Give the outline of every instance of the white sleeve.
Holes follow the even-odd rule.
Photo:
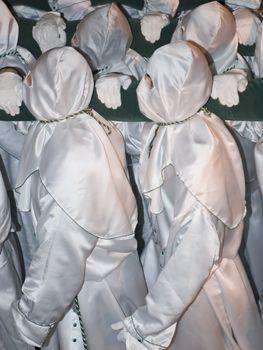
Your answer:
[[[45,197],[45,204],[37,225],[36,232],[39,242],[39,246],[34,255],[30,266],[22,289],[23,295],[19,301],[13,304],[13,320],[20,338],[28,344],[41,347],[53,326],[62,318],[69,308],[83,285],[86,266],[86,260],[93,250],[98,239],[90,234],[75,223],[56,203],[50,195],[47,201]]]
[[[14,157],[19,160],[21,155],[23,146],[26,136],[18,131],[16,129],[15,124],[11,121],[0,121],[0,148],[1,148]]]
[[[168,346],[173,336],[173,332],[170,331],[180,318],[189,305],[193,302],[204,284],[216,267],[217,262],[219,258],[220,246],[220,240],[215,225],[212,218],[217,219],[213,217],[203,208],[198,208],[188,222],[176,232],[173,233],[177,237],[174,242],[173,252],[167,261],[156,282],[147,295],[145,305],[139,308],[131,317],[126,319],[124,323],[129,332],[141,342],[149,349],[161,349]],[[170,339],[167,338],[170,333]]]

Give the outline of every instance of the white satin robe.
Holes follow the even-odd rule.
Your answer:
[[[10,209],[9,202],[4,184],[1,173],[0,174],[0,190],[1,194],[0,201],[0,277],[0,350],[31,350],[34,348],[18,340],[15,335],[15,331],[11,313],[11,304],[21,297],[22,274],[19,257],[18,249],[14,235],[10,233],[11,221]]]
[[[254,152],[257,143],[252,141],[247,137],[243,136],[237,132],[235,132],[237,142],[243,161],[246,184],[246,198],[247,214],[244,221],[244,230],[242,243],[240,249],[240,253],[254,292],[257,301],[261,306],[263,302],[263,257],[262,253],[263,249],[263,199],[259,184],[258,176],[255,165]],[[244,128],[249,131],[246,122],[240,122],[241,125],[244,124]]]
[[[23,146],[26,136],[24,133],[31,123],[32,122],[22,122],[24,128],[20,131],[16,125],[12,122],[4,121],[0,121],[0,149],[1,163],[0,167],[5,181],[5,184],[9,192],[12,205],[11,208],[14,229],[17,233],[23,256],[21,264],[25,266],[26,271],[31,261],[33,252],[36,244],[35,237],[30,214],[17,210],[16,203],[17,195],[14,191],[18,168],[19,160],[22,152]]]
[[[31,210],[39,246],[35,253],[23,287],[23,296],[19,305],[21,313],[17,313],[15,316],[20,335],[26,341],[32,339],[36,345],[41,345],[54,324],[62,318],[74,299],[75,295],[78,295],[89,349],[111,350],[125,349],[125,346],[117,341],[116,334],[109,326],[128,315],[144,302],[143,297],[146,293],[143,277],[136,250],[136,241],[133,234],[117,239],[110,240],[98,239],[81,228],[62,210],[48,193],[43,186],[37,172],[32,177],[32,195]],[[60,345],[57,349],[67,349]],[[64,328],[64,332],[69,331]]]
[[[0,247],[1,252],[0,255],[0,279],[1,283],[0,292],[0,350],[33,350],[33,347],[17,339],[11,314],[11,306],[14,301],[18,300],[21,296],[22,276],[16,243],[12,234],[10,234],[8,239]]]
[[[114,122],[122,134],[124,138],[125,142],[125,149],[128,156],[128,161],[129,171],[132,175],[133,181],[132,180],[133,190],[136,195],[138,209],[139,221],[137,228],[137,232],[138,248],[140,252],[148,241],[152,233],[152,227],[151,220],[150,216],[148,212],[148,199],[143,196],[140,189],[139,178],[139,162],[142,146],[143,145],[142,134],[147,134],[147,130],[149,130],[154,123],[148,122]]]
[[[29,204],[35,229],[38,246],[35,252],[22,289],[24,294],[19,303],[13,310],[13,315],[19,335],[24,341],[37,346],[44,345],[43,349],[71,350],[78,343],[69,338],[69,328],[64,325],[68,317],[66,313],[71,307],[75,296],[78,295],[79,303],[89,350],[124,350],[126,346],[118,341],[116,332],[111,329],[110,325],[131,314],[136,308],[144,303],[144,297],[147,293],[143,274],[136,249],[137,245],[133,232],[128,232],[123,236],[115,238],[100,238],[93,235],[76,223],[57,203],[43,184],[38,170],[30,175],[24,186],[30,186]],[[110,198],[105,198],[101,206],[105,206],[105,211],[111,204]],[[51,336],[57,326],[57,333]],[[58,322],[66,315],[63,321]],[[113,138],[115,133],[111,130]],[[115,214],[118,215],[118,207]]]
[[[164,211],[157,215],[152,215],[154,232],[143,253],[143,264],[149,290],[145,305],[137,310],[133,315],[133,322],[138,332],[153,343],[161,344],[168,343],[161,331],[172,324],[176,319],[177,323],[175,334],[169,349],[184,350],[261,350],[263,342],[263,325],[259,315],[249,283],[237,253],[241,239],[243,227],[242,223],[234,229],[230,230],[216,217],[203,206],[190,192],[176,174],[176,170],[170,165],[163,170],[164,183],[160,190],[160,200],[164,206]],[[147,349],[162,349],[162,347],[147,343]],[[240,315],[240,310],[246,311]]]

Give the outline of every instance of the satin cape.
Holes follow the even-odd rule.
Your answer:
[[[133,233],[137,222],[137,212],[135,199],[131,190],[124,163],[124,153],[122,136],[110,135],[110,130],[115,127],[93,111],[95,118],[84,112],[67,120],[62,118],[82,110],[87,107],[92,95],[93,87],[92,73],[85,59],[73,48],[66,47],[59,49],[54,49],[42,55],[25,82],[23,94],[25,104],[34,116],[41,121],[54,120],[52,123],[37,122],[31,129],[25,144],[18,174],[17,185],[21,194],[19,208],[25,210],[29,209],[30,194],[28,191],[31,174],[38,170],[45,187],[61,208],[80,226],[95,236],[109,239]],[[76,60],[79,64],[75,65],[79,69],[67,71],[72,59]],[[120,212],[117,219],[114,214],[117,207]],[[126,193],[125,202],[122,193]],[[69,85],[64,82],[70,81]]]

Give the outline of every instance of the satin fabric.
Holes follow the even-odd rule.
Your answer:
[[[16,195],[13,191],[15,184],[17,174],[18,164],[25,137],[26,130],[31,123],[25,123],[22,131],[21,127],[22,123],[15,124],[11,122],[0,122],[0,141],[1,169],[4,179],[6,187],[8,190],[13,203],[12,210],[12,216],[14,229],[17,231],[19,240],[23,255],[23,259],[21,261],[21,265],[25,264],[26,270],[31,260],[32,254],[32,250],[34,246],[34,237],[32,229],[32,224],[27,214],[21,214],[17,209],[15,205]],[[35,60],[31,53],[24,48],[20,47],[17,47],[18,35],[19,35],[17,22],[5,4],[1,0],[0,5],[0,11],[1,15],[0,22],[0,56],[10,52],[7,56],[0,58],[0,68],[11,67],[16,68],[21,75],[26,75],[31,66],[34,64]]]
[[[11,224],[10,206],[2,176],[0,173],[0,190],[1,194],[0,207],[0,215],[1,219],[0,230],[0,278],[1,282],[0,287],[0,345],[1,349],[6,350],[12,349],[17,350],[32,350],[31,346],[27,345],[17,338],[14,328],[14,326],[11,315],[11,304],[21,296],[21,286],[22,272],[20,267],[20,263],[18,255],[18,249],[16,245],[15,238],[10,232]]]
[[[262,233],[263,217],[263,207],[262,194],[260,188],[262,174],[258,165],[261,161],[258,155],[254,158],[255,153],[260,154],[255,150],[258,148],[257,143],[261,140],[263,129],[262,122],[236,121],[227,121],[228,125],[234,130],[234,134],[242,157],[243,165],[245,171],[246,189],[247,214],[244,223],[243,239],[240,249],[240,254],[245,267],[257,301],[262,310],[262,297],[263,289],[262,269],[263,263],[262,259],[263,239]],[[262,53],[262,31],[260,26],[256,44],[255,57],[251,57],[249,61],[252,70],[255,77],[261,77]]]
[[[225,0],[225,4],[231,8],[235,8],[244,7],[254,9],[259,9],[261,4],[261,0],[248,0],[250,1],[244,0]]]
[[[98,73],[98,75],[104,75],[108,73],[120,73],[133,76],[137,79],[140,79],[145,69],[146,62],[140,55],[130,48],[132,40],[132,35],[128,20],[121,11],[116,4],[112,3],[95,9],[95,10],[84,18],[78,25],[75,33],[72,39],[72,45],[79,48],[87,57],[89,63],[92,69]]]
[[[18,69],[22,74],[26,74],[29,67],[34,61],[33,57],[27,49],[17,47],[19,31],[18,25],[15,19],[3,1],[0,1],[0,11],[1,15],[0,24],[0,29],[1,33],[0,38],[0,68],[9,67],[14,67]]]
[[[150,13],[159,12],[167,14],[173,18],[179,5],[179,1],[177,0],[145,0],[144,3],[144,9],[143,9],[147,14]]]
[[[197,7],[181,18],[170,42],[174,42],[177,40],[187,40],[192,41],[198,45],[205,53],[210,64],[210,66],[214,74],[218,74],[222,73],[227,69],[232,66],[235,62],[238,44],[235,21],[234,17],[228,9],[215,0]]]
[[[22,257],[21,261],[22,269],[28,270],[27,269],[31,261],[36,242],[30,214],[21,212],[17,209],[16,205],[18,197],[16,192],[14,191],[18,168],[19,161],[26,136],[27,129],[31,123],[26,122],[23,126],[20,124],[16,125],[12,122],[1,121],[0,124],[0,153],[2,162],[1,166],[1,170],[3,174],[5,184],[12,202],[12,210],[13,228],[16,232],[18,237],[22,252]]]
[[[246,188],[246,196],[247,214],[244,221],[243,241],[241,246],[240,253],[253,287],[257,301],[262,305],[263,299],[263,261],[262,257],[263,243],[262,235],[263,217],[263,207],[262,194],[260,190],[260,177],[258,176],[257,165],[258,164],[255,160],[254,155],[257,151],[257,143],[251,141],[249,138],[241,136],[238,129],[235,133],[236,140],[242,157],[245,172]]]
[[[79,226],[96,236],[111,239],[118,236],[122,236],[129,232],[133,232],[137,223],[137,210],[135,200],[123,167],[124,161],[124,151],[123,140],[118,136],[114,135],[114,127],[109,123],[105,122],[111,129],[113,135],[109,138],[96,120],[84,113],[77,118],[70,120],[66,123],[49,125],[37,124],[33,127],[34,131],[28,135],[22,157],[17,179],[17,187],[21,187],[34,171],[39,170],[42,182],[56,201]],[[19,205],[20,210],[27,210],[25,199],[21,197]],[[97,181],[97,174],[94,170],[94,163],[98,172],[105,175]],[[72,139],[66,136],[72,133],[76,139],[72,148]],[[120,153],[106,152],[114,146]],[[89,148],[89,162],[82,162],[85,157]],[[63,139],[63,148],[54,154],[52,150],[60,148]],[[114,215],[117,206],[119,210],[119,217]],[[111,205],[105,202],[104,198],[110,198]],[[30,152],[32,144],[37,146]],[[65,172],[68,176],[65,181]],[[122,193],[126,195],[124,200]],[[92,197],[92,201],[86,200]],[[68,190],[65,191],[65,184]],[[74,168],[70,164],[75,164]],[[91,182],[93,186],[89,186]]]
[[[152,67],[149,73],[153,83],[138,90],[138,101],[142,111],[147,117],[168,124],[153,126],[151,131],[147,133],[145,145],[141,156],[140,179],[143,192],[151,201],[150,205],[153,227],[153,234],[144,250],[142,259],[149,290],[145,304],[129,317],[124,320],[124,326],[148,349],[163,349],[163,348],[188,350],[231,349],[261,349],[263,338],[263,325],[256,306],[251,289],[237,255],[241,239],[245,212],[245,190],[242,163],[236,143],[222,123],[216,116],[200,112],[185,120],[177,123],[181,115],[181,109],[172,104],[180,97],[185,104],[189,104],[189,98],[183,98],[187,88],[195,94],[195,100],[204,103],[206,98],[201,89],[192,89],[199,83],[208,85],[206,94],[209,95],[211,87],[211,74],[205,67],[205,61],[200,51],[189,44],[183,42],[160,48],[152,57],[148,67]],[[189,72],[186,79],[182,79],[175,61],[180,62],[180,52],[194,51],[191,60],[187,60],[180,70]],[[160,64],[162,50],[167,60],[167,73],[152,69]],[[157,112],[150,102],[153,94],[158,107]],[[189,67],[195,67],[199,71],[203,64],[203,74],[197,74]],[[171,90],[171,81],[178,86]],[[208,179],[212,173],[214,179]],[[155,84],[158,77],[159,84]]]
[[[75,296],[78,295],[85,333],[89,349],[121,350],[125,348],[118,340],[110,325],[130,314],[143,302],[146,292],[146,288],[142,270],[136,250],[137,245],[133,232],[137,217],[135,199],[130,189],[127,175],[122,137],[115,127],[93,111],[93,116],[83,112],[67,119],[62,119],[65,113],[73,113],[88,106],[93,88],[92,74],[84,58],[72,48],[52,49],[41,57],[28,77],[24,95],[27,107],[32,110],[38,119],[57,120],[50,123],[36,122],[30,130],[22,156],[18,179],[21,209],[31,211],[37,242],[37,248],[23,284],[23,296],[13,308],[13,318],[20,338],[29,344],[43,346],[45,350],[62,349],[63,338],[68,331],[67,312],[71,308]],[[51,106],[41,100],[42,90],[51,90],[49,99]],[[41,76],[42,85],[37,85],[36,79]],[[64,75],[64,66],[68,66],[68,75]],[[64,349],[73,349],[70,343]],[[65,96],[68,104],[61,103]],[[77,75],[72,81],[72,72]],[[114,214],[108,215],[114,208]]]
[[[82,19],[86,15],[94,9],[91,6],[91,1],[67,0],[48,0],[49,5],[53,12],[54,11],[61,12],[66,19],[70,21],[74,20],[78,20]]]
[[[134,182],[132,182],[134,193],[137,194],[136,199],[137,199],[138,211],[139,216],[138,221],[139,224],[136,230],[137,232],[138,247],[139,253],[152,235],[152,225],[150,217],[148,210],[148,199],[143,196],[140,188],[139,177],[139,161],[141,152],[144,144],[144,140],[142,139],[142,135],[145,134],[147,135],[147,131],[142,132],[145,129],[150,130],[153,123],[149,122],[115,122],[115,124],[121,132],[124,138],[125,144],[125,150],[128,155],[128,166],[130,166],[130,170],[134,179]]]
[[[254,154],[255,159],[256,169],[258,176],[259,185],[261,190],[262,196],[263,194],[263,175],[262,177],[263,171],[262,163],[263,155],[263,141],[261,138],[258,143],[257,143],[255,147]]]

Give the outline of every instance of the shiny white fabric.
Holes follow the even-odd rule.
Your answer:
[[[188,40],[192,41],[203,48],[212,69],[215,74],[223,73],[225,70],[234,65],[236,58],[238,42],[236,31],[235,19],[231,12],[217,1],[213,1],[197,7],[181,18],[172,37],[171,42],[178,40]]]
[[[66,25],[65,20],[62,18],[60,13],[56,12],[49,12],[42,16],[33,28],[32,31],[33,38],[35,39],[39,46],[42,53],[52,48],[65,46],[66,42],[66,31],[65,33]]]
[[[247,214],[244,221],[243,241],[241,245],[240,254],[243,260],[254,291],[257,302],[259,303],[263,301],[263,260],[262,256],[263,244],[262,234],[263,218],[263,198],[260,189],[260,178],[257,172],[257,162],[255,162],[254,155],[257,147],[257,143],[251,141],[250,139],[240,135],[238,128],[235,132],[236,140],[242,157],[245,174],[246,188],[246,198]],[[247,126],[245,130],[249,130]]]
[[[0,22],[1,27],[0,42],[0,68],[7,67],[5,66],[11,67],[15,67],[25,73],[29,64],[28,60],[26,56],[30,56],[31,61],[33,59],[31,54],[25,49],[22,49],[22,53],[17,50],[17,44],[19,31],[18,30],[18,25],[15,19],[3,1],[1,0],[0,3],[0,11],[1,15]]]
[[[140,79],[145,70],[146,64],[146,60],[133,50],[129,48],[132,40],[132,35],[128,20],[116,4],[113,3],[108,5],[98,7],[78,24],[76,31],[72,39],[72,45],[79,48],[86,58],[94,71],[96,79],[96,84],[95,86],[98,98],[103,103],[109,108],[117,109],[121,104],[121,87],[126,90],[131,82],[131,78]]]
[[[91,6],[91,1],[87,0],[86,1],[76,0],[48,0],[49,5],[52,10],[53,11],[57,11],[61,13],[63,13],[64,18],[65,18],[70,21],[74,20],[78,20],[82,19],[86,15],[94,9]]]
[[[35,60],[31,53],[25,49],[17,46],[18,34],[18,25],[11,13],[4,3],[1,0],[0,5],[0,11],[1,15],[0,20],[0,25],[1,29],[0,34],[0,54],[4,55],[8,53],[5,57],[0,57],[0,68],[11,67],[18,69],[21,75],[25,75],[32,65]],[[2,161],[1,170],[4,175],[5,185],[10,192],[14,189],[14,184],[17,173],[18,161],[21,153],[24,140],[24,136],[12,122],[3,122],[2,120],[0,127],[0,152]],[[19,231],[18,236],[23,253],[23,258],[26,266],[26,268],[31,260],[31,249],[33,246],[34,238],[30,221],[26,214],[22,215],[18,212],[13,214],[15,218],[17,216],[18,223],[21,228],[17,227],[15,228]],[[8,100],[13,99],[15,94],[14,83],[10,88],[9,95],[5,97]],[[16,85],[18,93],[22,88],[22,80],[16,78]],[[2,95],[2,104],[4,104],[3,98],[4,92]],[[17,105],[20,105],[20,97],[17,103]],[[24,124],[30,125],[30,122]]]
[[[41,129],[41,124],[35,127],[39,129],[32,134],[33,142],[38,144],[40,148],[34,150],[34,157],[24,150],[27,158],[23,160],[17,180],[17,187],[21,186],[29,175],[39,169],[43,183],[59,204],[79,225],[96,236],[112,238],[123,235],[134,230],[137,222],[137,210],[128,180],[125,181],[125,173],[120,159],[124,160],[122,153],[105,152],[103,148],[111,149],[111,143],[104,130],[95,119],[91,118],[85,114],[81,117],[70,120],[66,123],[56,124]],[[93,89],[92,73],[83,57],[72,48],[67,48],[63,50],[55,50],[48,55],[42,55],[39,60],[39,66],[35,65],[27,80],[34,78],[30,86],[25,85],[24,94],[24,101],[30,111],[40,120],[61,119],[70,114],[83,109],[90,101]],[[93,178],[94,174],[92,170],[94,164],[105,176],[96,185]],[[74,141],[74,151],[71,144],[71,139],[67,140],[67,135],[70,129],[78,130],[79,138]],[[90,162],[82,162],[86,152],[87,145],[94,150],[89,156]],[[105,213],[105,207],[101,206],[104,198],[111,198],[111,205]],[[70,193],[70,202],[68,198],[68,192],[64,191],[65,183],[63,179],[65,173],[68,173],[67,188]],[[95,146],[89,124],[92,124],[98,138]],[[68,63],[72,55],[76,61],[76,63],[68,73]],[[121,152],[123,148],[122,141],[116,138],[116,149]],[[112,221],[117,206],[119,208],[120,214],[117,221]],[[60,147],[61,139],[65,139],[63,148],[54,154],[52,150]],[[121,200],[121,193],[126,193],[126,201]],[[70,79],[70,85],[64,88],[66,79]],[[103,118],[96,114],[97,119],[103,123]],[[87,202],[87,198],[94,198],[92,202]],[[94,206],[97,210],[94,218],[93,211]],[[45,88],[49,83],[53,88]],[[92,187],[86,185],[90,183],[94,183]],[[30,141],[27,141],[28,148],[30,148]],[[46,80],[46,86],[43,81],[44,76]],[[123,181],[119,181],[119,177],[123,177]],[[71,167],[72,162],[77,166]],[[86,119],[91,119],[87,124]],[[108,163],[109,167],[104,166]],[[41,151],[45,148],[45,152]]]
[[[254,9],[259,9],[261,4],[261,0],[225,0],[225,4],[231,8],[238,8],[242,7]]]
[[[245,171],[246,191],[247,214],[244,221],[244,225],[243,240],[240,249],[240,253],[252,286],[253,286],[254,292],[257,302],[262,304],[263,296],[263,256],[262,258],[263,242],[262,230],[263,222],[263,198],[260,189],[260,185],[262,176],[260,172],[260,166],[256,165],[260,162],[257,150],[257,143],[261,139],[263,131],[262,122],[238,121],[228,121],[228,123],[234,131],[235,137],[242,157],[243,165]],[[250,61],[254,77],[260,77],[261,65],[262,38],[261,25],[260,26],[256,44],[255,55]],[[247,16],[247,10],[240,9],[235,12],[241,12],[241,14]],[[256,152],[257,157],[253,158]],[[256,22],[258,21],[254,18]]]
[[[27,131],[27,129],[31,122],[18,122],[17,125],[15,123],[6,121],[0,121],[0,152],[2,163],[2,167],[1,169],[5,176],[4,177],[5,185],[11,196],[16,202],[17,198],[17,193],[14,191],[18,168],[18,165],[21,154]],[[35,246],[35,237],[31,219],[29,213],[22,213],[18,209],[14,215],[16,219],[13,225],[15,228],[23,254],[23,261],[26,271],[30,263]],[[26,125],[21,125],[21,123]]]
[[[238,38],[239,43],[243,45],[252,45],[256,43],[259,27],[261,22],[260,19],[257,14],[246,8],[241,8],[233,12],[236,21],[236,25]]]
[[[172,17],[174,16],[179,5],[179,1],[177,0],[145,0],[144,3],[144,12],[149,13],[153,13],[160,12],[168,15]]]
[[[93,111],[95,118],[84,112],[70,118],[62,120],[66,115],[87,107],[91,97],[93,87],[92,74],[84,58],[75,49],[66,47],[51,50],[41,56],[31,73],[27,78],[24,95],[26,105],[39,120],[56,119],[50,123],[36,122],[30,130],[24,149],[17,183],[19,187],[21,208],[31,211],[38,245],[23,286],[23,297],[13,309],[13,317],[20,337],[27,343],[53,350],[56,346],[50,331],[58,324],[57,330],[62,337],[68,330],[59,322],[69,309],[75,296],[78,295],[88,345],[89,349],[122,350],[124,346],[118,343],[115,332],[110,328],[110,324],[132,313],[138,305],[142,304],[146,289],[144,280],[136,249],[134,233],[137,217],[135,199],[131,191],[126,172],[123,139],[114,126]],[[41,84],[36,83],[40,77]]]
[[[255,63],[256,69],[255,76],[258,77],[263,77],[263,24],[261,23],[258,34],[256,43],[255,52]]]
[[[7,350],[11,349],[16,350],[32,350],[32,347],[22,342],[17,337],[14,328],[14,326],[11,315],[11,304],[21,296],[21,282],[22,276],[17,252],[18,252],[15,240],[12,234],[10,234],[11,223],[10,206],[9,201],[1,173],[0,174],[0,191],[1,195],[0,204],[0,216],[1,220],[0,227],[0,278],[1,282],[0,287],[0,344],[1,350]]]
[[[138,80],[139,78],[134,67],[142,65],[145,66],[145,62],[138,53],[129,50],[132,40],[132,33],[127,19],[116,4],[112,3],[95,9],[95,10],[84,18],[78,25],[75,33],[72,39],[72,45],[79,48],[84,53],[88,56],[88,60],[93,70],[98,71],[99,73],[104,75],[111,72],[135,76]]]
[[[154,84],[137,89],[138,102],[142,112],[154,121],[173,122],[180,121],[181,109],[174,104],[181,95],[181,100],[189,105],[189,95],[184,92],[188,89],[195,94],[196,104],[192,111],[193,117],[176,124],[153,126],[151,132],[147,134],[147,139],[141,158],[140,180],[144,194],[151,199],[150,210],[152,214],[153,234],[144,251],[144,271],[148,280],[149,292],[144,306],[140,307],[132,316],[124,320],[124,327],[148,349],[164,349],[171,340],[170,349],[184,350],[261,349],[263,338],[263,325],[258,313],[251,290],[237,255],[242,233],[242,223],[245,212],[245,190],[241,159],[236,144],[223,123],[215,116],[201,112],[194,114],[199,108],[197,99],[201,106],[209,95],[211,87],[211,76],[200,51],[189,44],[178,43],[165,46],[157,50],[150,60],[148,73]],[[180,63],[180,53],[192,52],[192,59],[185,60],[180,69],[188,72],[186,81],[178,72],[177,57]],[[163,55],[166,59],[166,70],[153,69],[162,65]],[[158,107],[157,113],[150,102],[153,94]],[[206,94],[194,87],[207,84]],[[168,332],[170,326],[176,326],[175,334]],[[195,72],[192,65],[200,75]]]
[[[2,243],[6,240],[10,230],[11,226],[11,221],[10,208],[9,199],[8,199],[6,190],[2,176],[1,174],[0,177],[0,190],[1,194],[0,203],[0,215],[1,219],[0,226],[0,253],[1,251],[1,247]]]

